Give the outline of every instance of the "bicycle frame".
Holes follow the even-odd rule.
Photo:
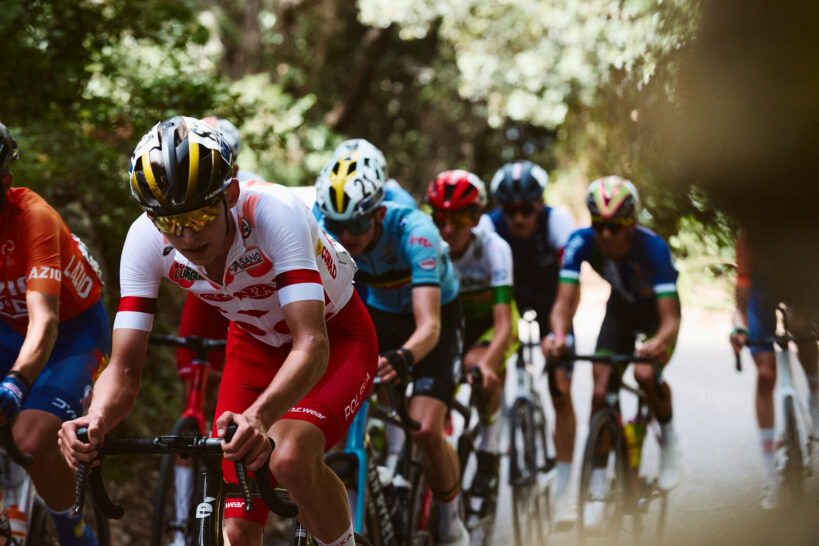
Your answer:
[[[796,418],[800,440],[799,444],[804,467],[808,468],[810,463],[811,449],[811,436],[805,424],[809,421],[805,407],[793,383],[793,371],[791,361],[791,352],[788,346],[788,339],[776,341],[780,350],[776,350],[777,373],[779,384],[777,393],[778,407],[777,413],[780,417],[777,421],[777,437],[784,438],[786,423],[785,424],[786,409],[790,400],[800,418]]]

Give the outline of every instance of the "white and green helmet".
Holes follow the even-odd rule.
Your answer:
[[[636,217],[639,205],[639,197],[636,189],[632,182],[619,176],[607,176],[593,181],[588,188],[587,204],[592,216],[608,219],[613,218],[631,218]]]
[[[329,219],[344,222],[369,213],[379,207],[385,196],[385,175],[377,157],[363,149],[359,148],[338,155],[323,168],[316,181],[316,202],[321,212]]]

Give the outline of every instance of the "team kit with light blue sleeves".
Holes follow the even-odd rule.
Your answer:
[[[663,239],[648,229],[638,226],[633,235],[630,248],[625,257],[618,261],[605,257],[596,242],[593,227],[576,230],[570,237],[564,252],[564,258],[560,276],[560,283],[579,284],[581,263],[585,261],[611,285],[611,295],[607,303],[606,312],[595,349],[599,352],[633,353],[637,333],[653,336],[659,327],[660,321],[656,300],[662,298],[677,298],[676,282],[678,274],[674,266],[669,247]]]
[[[449,255],[448,246],[441,241],[439,233],[429,216],[416,209],[384,201],[386,210],[381,237],[372,249],[355,257],[359,269],[355,280],[368,286],[367,305],[383,311],[398,313],[412,313],[412,288],[420,286],[439,286],[441,290],[441,306],[451,303],[458,295],[458,282]]]

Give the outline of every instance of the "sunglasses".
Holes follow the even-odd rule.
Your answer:
[[[606,219],[596,216],[592,216],[592,227],[597,233],[601,233],[605,230],[607,230],[613,235],[617,235],[627,226],[634,224],[634,218],[610,218]]]
[[[369,230],[372,224],[372,219],[370,215],[363,216],[359,216],[349,220],[343,221],[339,221],[331,219],[325,216],[324,221],[325,227],[334,235],[339,236],[343,233],[345,229],[350,232],[351,235],[360,235]]]
[[[461,211],[437,211],[433,211],[432,217],[435,224],[439,229],[448,224],[456,228],[471,227],[474,221],[474,217],[469,213]]]
[[[536,209],[535,204],[526,202],[525,203],[515,204],[506,204],[502,205],[502,210],[505,215],[510,217],[514,217],[518,213],[524,216],[529,216],[535,213]]]
[[[199,232],[206,226],[212,222],[218,216],[222,201],[190,211],[174,215],[162,216],[155,216],[148,214],[149,218],[160,231],[167,234],[176,235],[181,235],[184,229],[188,228],[195,232]]]

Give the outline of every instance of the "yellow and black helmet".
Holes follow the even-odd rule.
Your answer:
[[[130,172],[130,186],[133,195],[143,209],[153,216],[164,216],[182,213],[211,204],[221,196],[230,182],[232,171],[232,151],[219,131],[203,121],[188,117],[176,116],[155,125],[140,141],[131,157]]]

